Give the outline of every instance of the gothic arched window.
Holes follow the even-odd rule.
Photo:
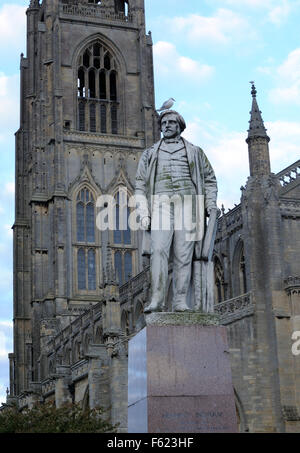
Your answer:
[[[123,14],[126,16],[128,16],[129,11],[129,7],[128,2],[127,0],[115,0],[115,12],[118,14]]]
[[[77,221],[76,225],[77,233],[77,241],[80,242],[95,243],[95,209],[94,198],[91,192],[86,187],[78,193],[76,207],[76,217]]]
[[[219,259],[216,257],[214,260],[214,265],[215,285],[215,295],[214,293],[215,299],[215,303],[219,303],[225,300],[225,288],[224,275],[223,268]]]
[[[246,272],[245,262],[244,249],[243,241],[239,241],[236,248],[233,259],[233,293],[234,297],[244,294],[248,291],[247,279]]]
[[[114,244],[118,244],[129,245],[131,244],[131,231],[129,227],[128,220],[129,220],[130,210],[128,206],[128,202],[127,193],[123,192],[124,191],[120,191],[115,195],[116,205],[115,207],[116,211],[116,227],[114,231]]]
[[[95,42],[85,49],[79,57],[77,79],[78,113],[78,130],[85,131],[114,134],[118,134],[119,127],[118,122],[118,112],[119,108],[118,91],[118,77],[117,66],[114,56],[99,42]]]
[[[121,327],[124,333],[128,336],[129,334],[129,321],[128,314],[124,309],[121,316]]]
[[[80,190],[77,196],[76,203],[76,230],[77,270],[77,290],[82,291],[96,291],[96,266],[95,221],[95,203],[94,198],[91,192],[87,187]]]
[[[103,342],[103,330],[101,326],[99,326],[96,328],[95,341],[94,339],[95,344],[102,344]]]
[[[114,266],[117,278],[118,278],[118,282],[120,286],[127,282],[133,275],[132,251],[118,250],[114,252]]]

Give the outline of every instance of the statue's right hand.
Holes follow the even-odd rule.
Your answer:
[[[150,230],[151,226],[151,221],[150,217],[146,217],[142,218],[141,222],[141,226],[143,230],[148,231]]]

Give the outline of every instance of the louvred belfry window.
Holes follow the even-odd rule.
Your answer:
[[[118,120],[119,105],[118,94],[118,72],[115,59],[111,53],[99,41],[92,44],[84,50],[79,59],[77,74],[77,86],[78,108],[77,118],[78,130],[83,131],[106,134],[118,134],[119,129]]]

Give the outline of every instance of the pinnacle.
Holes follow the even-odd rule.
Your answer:
[[[37,8],[41,5],[39,5],[39,0],[30,0],[29,8]]]
[[[270,140],[266,132],[267,131],[264,125],[264,123],[258,105],[256,98],[257,91],[254,82],[249,82],[252,84],[252,88],[251,92],[253,100],[252,103],[252,108],[250,113],[251,117],[249,123],[250,123],[250,127],[248,131],[248,138],[261,137],[268,139],[268,141]]]

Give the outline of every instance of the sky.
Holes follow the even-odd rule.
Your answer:
[[[157,108],[170,97],[177,99],[174,108],[183,115],[188,125],[184,136],[205,151],[215,170],[219,186],[219,207],[223,204],[227,210],[240,202],[240,187],[246,183],[249,171],[246,137],[251,106],[250,81],[255,81],[259,106],[271,139],[270,150],[272,172],[277,173],[300,158],[300,0],[145,0],[146,14],[146,29],[152,31],[155,72],[155,91]],[[0,179],[0,403],[5,401],[5,391],[9,383],[7,354],[12,351],[13,282],[12,261],[12,227],[14,220],[14,134],[19,126],[19,61],[21,51],[26,55],[25,29],[26,23],[25,11],[30,0],[0,0],[0,152],[1,158]]]

